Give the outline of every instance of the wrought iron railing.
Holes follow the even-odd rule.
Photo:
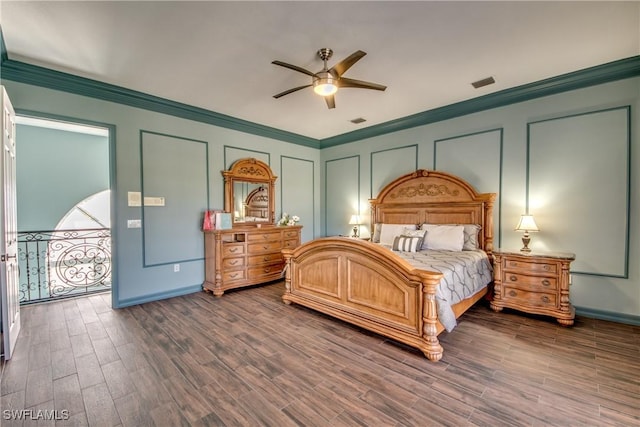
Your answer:
[[[101,228],[97,229],[84,229],[18,232],[18,254],[20,303],[24,304],[106,291],[111,288],[111,242],[110,229]]]

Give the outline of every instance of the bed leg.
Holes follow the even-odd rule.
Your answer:
[[[435,296],[435,285],[431,286],[427,284],[424,288],[423,319],[423,339],[425,344],[422,346],[421,350],[430,361],[437,362],[442,358],[443,353],[443,349],[437,337],[437,310]]]

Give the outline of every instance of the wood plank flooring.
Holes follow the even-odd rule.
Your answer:
[[[640,327],[578,317],[573,328],[562,328],[552,319],[510,312],[494,313],[483,302],[466,312],[453,332],[440,334],[445,356],[439,363],[430,362],[415,350],[299,306],[282,304],[280,297],[284,288],[282,282],[228,293],[219,299],[203,292],[112,311],[107,294],[22,308],[23,328],[13,360],[1,365],[1,426],[297,426],[465,426],[640,426]],[[25,410],[26,420],[9,419],[12,410]],[[46,421],[43,410],[66,420]]]

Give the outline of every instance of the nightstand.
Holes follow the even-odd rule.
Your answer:
[[[506,307],[530,313],[553,316],[562,326],[569,326],[574,323],[575,311],[570,302],[570,264],[575,259],[575,255],[571,253],[539,252],[524,253],[519,251],[508,251],[499,249],[493,252],[495,258],[494,267],[494,297],[490,305],[493,310],[498,312]]]

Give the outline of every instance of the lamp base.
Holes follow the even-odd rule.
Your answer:
[[[353,227],[353,233],[351,237],[356,238],[358,237],[358,227],[357,225]]]
[[[520,251],[526,253],[532,252],[531,251],[531,250],[528,246],[531,240],[529,235],[526,231],[522,238],[523,246]]]

